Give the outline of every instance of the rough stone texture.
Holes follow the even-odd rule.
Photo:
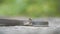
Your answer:
[[[60,28],[59,30],[60,27],[33,27],[29,26],[31,27],[27,26],[11,26],[9,27],[0,27],[0,34],[60,34]]]
[[[0,34],[60,34],[60,18],[51,18],[51,19],[46,19],[46,22],[48,20],[49,24],[49,27],[40,27],[28,26],[0,26]],[[40,19],[36,20],[38,21],[34,20],[35,21],[39,23],[39,20],[42,20]],[[42,22],[44,20],[43,18]],[[36,22],[35,24],[37,24]]]
[[[47,21],[49,22],[49,26],[52,27],[59,27],[60,25],[60,18],[51,18]]]

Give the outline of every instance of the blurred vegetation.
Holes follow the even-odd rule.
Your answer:
[[[48,17],[52,16],[50,17],[56,16],[60,16],[60,0],[0,0],[0,15],[13,16],[19,16],[23,15],[23,16],[36,17]]]

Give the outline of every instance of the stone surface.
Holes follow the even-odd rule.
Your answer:
[[[0,26],[0,34],[60,34],[60,18],[52,18],[48,19],[37,19],[37,20],[34,19],[35,22],[39,22],[34,24],[39,24],[40,22],[40,20],[42,21],[46,20],[44,21],[48,21],[49,24],[47,25],[50,27],[41,27],[29,26]]]
[[[26,26],[12,26],[6,27],[2,26],[4,27],[0,27],[0,34],[60,34],[60,27],[38,27]]]

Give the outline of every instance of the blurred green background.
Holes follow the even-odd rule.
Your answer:
[[[23,16],[36,17],[54,17],[52,16],[57,17],[55,16],[59,17],[60,17],[60,0],[0,0],[0,16],[4,15],[5,16]]]

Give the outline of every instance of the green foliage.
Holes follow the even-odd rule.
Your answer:
[[[59,0],[0,0],[0,15],[13,16],[19,16],[23,15],[31,17],[44,17],[55,16],[59,16],[60,12],[59,14],[60,10],[59,8],[60,8]]]

